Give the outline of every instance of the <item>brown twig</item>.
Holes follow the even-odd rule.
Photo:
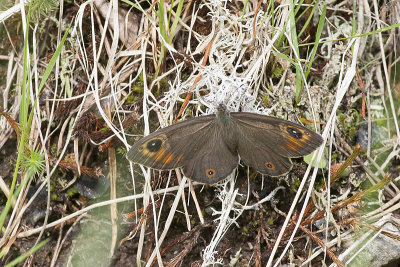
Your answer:
[[[190,91],[188,94],[185,98],[184,102],[181,107],[178,114],[173,122],[174,124],[178,122],[176,121],[180,118],[189,102],[190,98],[191,99],[195,85],[199,82],[202,77],[201,71],[200,73],[196,78],[191,88],[190,87]],[[213,37],[207,46],[206,51],[201,64],[201,69],[203,69],[207,62],[210,52],[214,39],[214,37]]]
[[[333,261],[339,266],[342,267],[344,267],[344,265],[336,256],[330,248],[325,245],[325,243],[312,232],[303,226],[299,224],[299,228],[311,237],[322,249],[326,249],[327,254],[328,254]],[[285,217],[287,217],[287,215],[281,211],[276,208],[275,207],[275,211]],[[292,219],[290,219],[292,225],[296,225],[296,221]]]
[[[199,238],[201,232],[199,227],[203,225],[198,225],[190,232],[189,232],[191,236],[185,243],[184,248],[180,253],[168,262],[165,266],[168,267],[173,267],[177,266],[182,262],[184,258],[193,248],[197,243],[198,241],[198,236]]]
[[[100,168],[91,168],[84,166],[80,166],[80,168],[81,172],[91,177],[93,177],[98,178],[101,174],[102,176],[102,169]],[[78,168],[75,161],[71,160],[61,160],[58,164],[58,166],[64,169],[73,171],[77,173],[78,172]],[[48,155],[50,162],[53,165],[58,161],[50,155]]]
[[[361,145],[357,144],[353,152],[339,168],[332,176],[330,182],[331,184],[335,182],[336,179],[340,177],[340,176],[347,167],[351,165],[351,164],[354,160],[360,153],[362,149]],[[311,201],[307,206],[304,213],[303,218],[305,218],[308,213],[314,208],[315,204]],[[291,231],[294,227],[294,225],[290,225],[287,229],[287,232],[291,232]],[[299,218],[296,216],[293,220],[297,222]],[[326,189],[325,185],[323,185],[322,190]]]
[[[197,241],[202,229],[203,229],[210,226],[210,224],[202,224],[195,227],[190,231],[185,233],[184,233],[173,240],[167,244],[165,248],[160,251],[160,255],[164,255],[173,247],[177,244],[182,242],[185,240],[190,239],[185,244],[185,248],[175,257],[169,262],[168,261],[167,266],[172,267],[178,265],[183,259],[192,249],[197,242]],[[156,262],[158,257],[155,257],[152,263],[153,266]]]
[[[0,115],[4,116],[5,118],[11,126],[17,135],[19,140],[21,134],[21,128],[20,124],[15,121],[7,112],[4,112],[0,107]]]
[[[375,184],[382,180],[381,179],[375,175],[373,171],[365,165],[363,161],[358,157],[355,158],[356,163],[360,165],[367,174],[368,174],[367,177],[371,183],[371,184]],[[335,136],[348,152],[351,153],[353,152],[350,145],[348,145],[346,141],[338,134],[336,132],[338,131],[335,131]],[[394,197],[398,194],[395,192],[387,186],[385,186],[385,188],[386,192],[392,197]],[[338,149],[342,151],[345,155],[347,152],[342,149],[342,148],[338,146]]]
[[[256,239],[256,243],[254,247],[254,255],[255,265],[253,266],[260,267],[262,266],[261,261],[261,237],[263,229],[263,212],[264,211],[260,210],[259,215],[260,220],[259,221],[259,225],[257,234]]]
[[[356,74],[357,80],[361,90],[362,94],[362,116],[364,120],[366,119],[365,108],[365,86],[360,75],[357,66],[356,68]]]
[[[126,241],[133,237],[137,232],[140,228],[146,219],[151,218],[152,218],[152,214],[149,214],[150,211],[152,207],[150,204],[145,207],[147,208],[140,208],[139,210],[124,214],[122,216],[124,220],[127,220],[131,218],[140,214],[142,214],[142,215],[138,224],[132,229],[128,235],[121,239],[120,243],[119,241],[119,246],[120,246]],[[157,208],[161,205],[162,201],[161,199],[155,202],[156,208]]]
[[[360,200],[368,194],[375,191],[383,188],[386,184],[392,180],[392,176],[388,175],[378,183],[363,191],[357,193],[352,196],[351,197],[340,202],[331,208],[331,212],[333,213],[352,203],[356,202]],[[316,215],[311,218],[308,218],[301,223],[302,225],[306,225],[324,217],[325,211],[326,210],[320,210]]]

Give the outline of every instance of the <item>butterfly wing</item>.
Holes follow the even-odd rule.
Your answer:
[[[279,155],[257,145],[257,143],[245,144],[239,142],[239,154],[242,160],[246,165],[259,172],[271,176],[280,176],[285,174],[289,172],[292,167],[292,163],[290,159]]]
[[[278,176],[287,173],[291,168],[292,164],[289,158],[301,157],[312,152],[322,144],[322,137],[318,134],[298,124],[281,119],[273,117],[251,113],[230,113],[233,119],[237,128],[238,138],[238,152],[243,162],[260,172],[266,174],[273,176]]]
[[[183,160],[186,155],[188,150],[193,137],[197,136],[203,132],[208,130],[212,125],[215,117],[214,115],[209,115],[187,120],[158,130],[144,137],[138,141],[131,147],[126,156],[131,161],[154,169],[163,170],[169,170],[184,166],[183,165]]]
[[[213,184],[225,178],[232,173],[233,169],[237,167],[239,160],[236,150],[236,146],[235,142],[229,141],[229,136],[233,131],[229,129],[216,126],[210,128],[206,136],[205,134],[197,139],[194,146],[192,148],[191,159],[188,155],[189,160],[184,160],[183,168],[183,172],[186,176],[202,183]]]
[[[154,169],[163,170],[169,170],[182,167],[184,173],[187,177],[200,182],[211,184],[216,182],[228,176],[238,164],[238,156],[235,150],[229,148],[221,135],[222,131],[216,125],[215,115],[209,115],[187,120],[167,127],[159,130],[143,138],[134,144],[128,152],[126,157],[132,161]]]

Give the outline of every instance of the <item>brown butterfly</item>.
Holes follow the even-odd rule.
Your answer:
[[[310,153],[319,147],[323,141],[320,135],[296,123],[274,117],[244,112],[228,112],[224,105],[220,105],[216,114],[198,117],[181,122],[156,131],[143,138],[134,144],[127,154],[127,158],[132,161],[154,169],[163,170],[169,170],[177,168],[182,168],[184,175],[192,180],[208,184],[213,184],[227,177],[238,166],[239,158],[247,165],[261,173],[272,176],[280,176],[289,172],[293,166],[290,158],[300,157]]]

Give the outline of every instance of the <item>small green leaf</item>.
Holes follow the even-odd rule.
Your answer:
[[[310,163],[313,157],[314,153],[318,152],[316,151],[312,152],[311,154],[304,156],[304,160],[307,164],[311,164]],[[327,162],[324,156],[322,156],[321,160],[318,167],[322,169],[326,168]],[[316,166],[316,162],[315,159],[312,163],[312,166],[314,167]]]

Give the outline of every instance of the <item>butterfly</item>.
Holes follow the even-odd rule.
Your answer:
[[[322,137],[318,134],[301,125],[279,118],[247,112],[229,112],[225,106],[220,104],[216,114],[208,115],[186,120],[176,124],[158,130],[141,139],[132,146],[128,152],[126,157],[133,162],[158,170],[168,170],[181,168],[185,176],[195,181],[207,184],[213,184],[229,176],[238,165],[240,159],[248,166],[262,174],[273,176],[280,176],[289,172],[293,166],[290,159],[307,155],[320,147],[323,141]]]

